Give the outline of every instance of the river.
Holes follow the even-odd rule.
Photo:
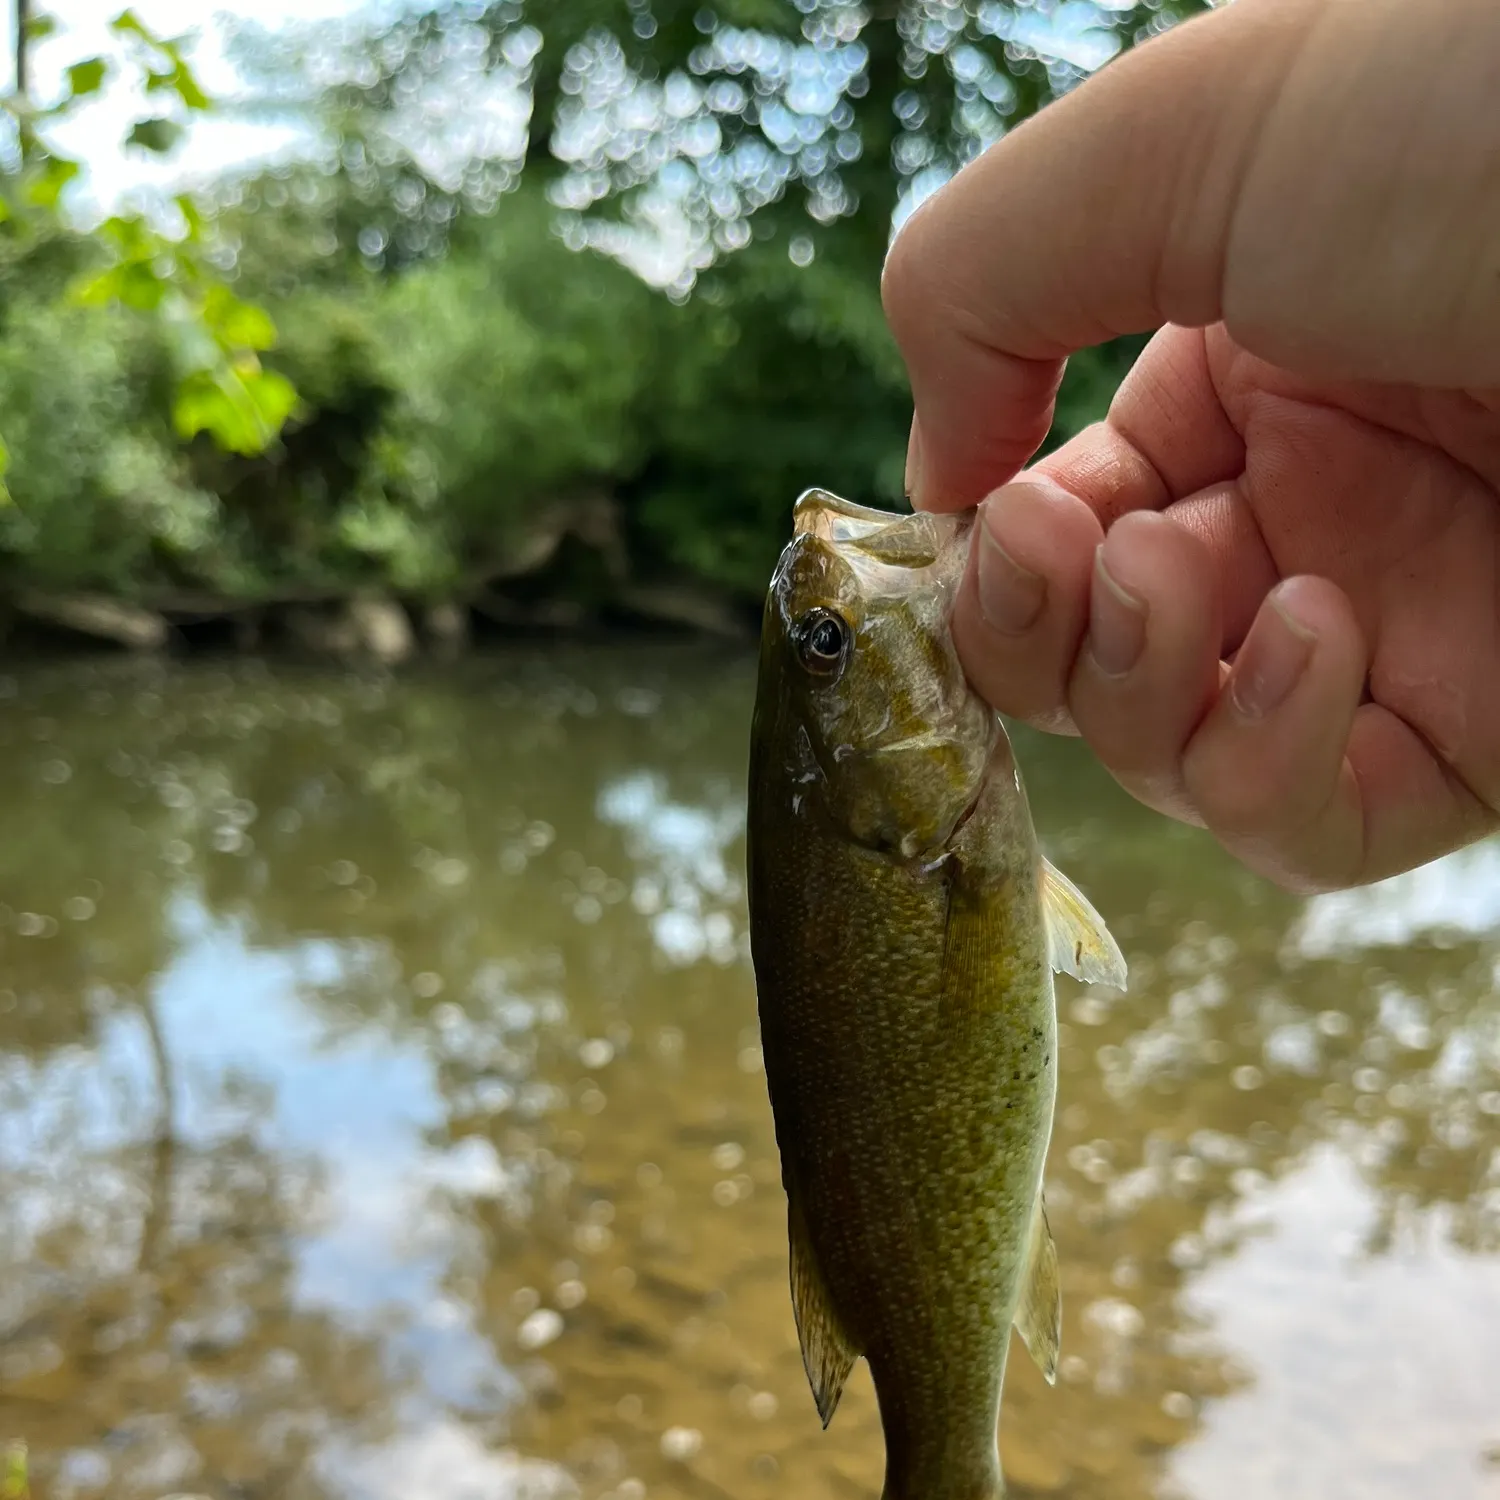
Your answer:
[[[821,1432],[799,1361],[786,1286],[784,1212],[758,1043],[742,881],[744,781],[753,663],[720,650],[638,644],[498,653],[394,678],[263,663],[92,661],[0,668],[0,1441],[25,1440],[36,1500],[151,1500],[182,1493],[234,1500],[772,1500],[875,1500],[883,1456],[869,1379],[861,1366],[829,1431]],[[1016,736],[1046,849],[1105,913],[1132,967],[1127,996],[1059,982],[1061,1089],[1047,1187],[1064,1293],[1063,1365],[1050,1389],[1021,1352],[1011,1359],[1000,1439],[1014,1495],[1091,1500],[1489,1500],[1500,1495],[1500,845],[1491,843],[1370,891],[1296,900],[1242,873],[1207,840],[1131,804],[1073,742]]]

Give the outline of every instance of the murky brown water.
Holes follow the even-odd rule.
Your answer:
[[[489,659],[396,683],[259,667],[41,666],[0,678],[0,1437],[27,1441],[37,1498],[206,1496],[410,1500],[874,1498],[882,1451],[868,1380],[860,1371],[830,1431],[820,1431],[799,1364],[786,1289],[783,1211],[757,1042],[740,873],[750,663],[703,652],[638,648]],[[1062,982],[1061,1103],[1049,1174],[1049,1213],[1063,1260],[1065,1364],[1051,1391],[1022,1355],[1012,1359],[1001,1442],[1016,1495],[1323,1500],[1500,1497],[1500,853],[1490,845],[1378,890],[1300,903],[1241,875],[1203,839],[1136,810],[1070,743],[1018,738],[1048,849],[1105,912],[1132,965],[1133,992],[1116,1000]]]

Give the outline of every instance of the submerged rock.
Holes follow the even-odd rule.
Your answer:
[[[469,614],[465,606],[449,601],[430,605],[425,611],[423,617],[423,629],[428,638],[436,645],[446,650],[455,650],[467,643],[470,629]]]
[[[287,635],[296,645],[313,652],[340,655],[351,655],[359,646],[359,636],[354,624],[347,614],[335,614],[309,607],[300,606],[287,609],[283,617],[283,625]]]
[[[398,602],[385,597],[373,595],[357,598],[348,605],[347,616],[358,648],[385,665],[395,665],[411,659],[416,650],[416,638],[407,612]]]

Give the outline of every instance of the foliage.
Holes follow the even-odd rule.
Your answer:
[[[253,454],[269,447],[296,406],[296,395],[284,378],[263,368],[258,356],[275,342],[275,328],[262,310],[232,294],[204,255],[205,229],[193,199],[182,194],[173,201],[180,223],[176,233],[165,233],[140,212],[111,215],[89,238],[98,262],[70,290],[83,306],[120,307],[158,319],[171,350],[176,380],[171,416],[180,438],[205,432],[230,451]],[[63,222],[62,196],[82,168],[49,139],[49,128],[65,120],[78,104],[101,90],[114,69],[109,59],[92,56],[68,67],[59,99],[39,107],[20,91],[5,102],[14,131],[15,168],[0,179],[0,226],[8,259],[55,235]],[[129,8],[113,18],[110,29],[129,46],[148,100],[200,114],[210,106],[177,41],[157,35]],[[137,120],[127,134],[127,145],[154,154],[170,152],[184,128],[164,112]],[[25,81],[24,50],[54,29],[49,17],[30,17],[17,43],[17,78]]]
[[[125,313],[83,309],[55,301],[12,304],[0,344],[0,406],[10,447],[11,473],[20,502],[0,511],[0,548],[18,562],[23,578],[39,586],[83,585],[127,594],[151,575],[168,577],[185,566],[212,577],[217,501],[190,483],[184,461],[151,405],[151,390],[163,382],[156,355]]]
[[[654,394],[657,441],[652,465],[634,485],[635,523],[650,552],[672,571],[685,571],[749,599],[760,593],[785,536],[792,497],[814,482],[867,502],[893,504],[901,499],[908,406],[904,377],[881,320],[877,285],[853,280],[818,262],[801,270],[785,259],[746,257],[733,260],[673,319],[675,354]]]
[[[53,193],[52,208],[0,225],[0,427],[11,442],[9,481],[22,505],[0,518],[0,578],[54,588],[89,586],[150,599],[184,589],[252,600],[375,587],[425,599],[459,597],[514,567],[535,527],[578,497],[604,497],[616,506],[631,570],[644,580],[691,580],[753,606],[785,532],[791,498],[815,482],[868,502],[899,505],[910,396],[879,305],[879,265],[899,206],[1078,76],[1085,63],[1195,5],[1106,6],[890,0],[861,9],[829,0],[453,3],[443,2],[383,26],[240,38],[241,64],[277,107],[322,123],[322,155],[179,197],[176,237],[124,216],[86,235],[67,231],[53,210],[70,171],[39,144],[5,187],[8,203]],[[1132,339],[1074,360],[1060,396],[1054,443],[1099,416],[1141,341]],[[533,96],[531,133],[475,137],[444,153],[458,111],[483,116],[497,97]],[[175,45],[142,36],[151,90],[191,112],[203,103]],[[73,95],[102,86],[102,59],[72,69]],[[655,287],[626,269],[656,261]]]
[[[566,207],[613,217],[664,198],[722,252],[747,246],[751,220],[761,241],[804,237],[812,248],[871,275],[885,252],[893,216],[903,197],[950,172],[1122,47],[1205,7],[1205,0],[747,0],[435,0],[398,13],[378,32],[341,38],[347,64],[325,97],[340,119],[378,137],[395,132],[466,78],[502,76],[530,93],[531,113],[523,167],[552,183]],[[268,70],[284,71],[292,58],[274,48],[263,57]]]
[[[496,553],[538,505],[584,486],[602,487],[641,469],[652,394],[647,373],[660,356],[667,308],[626,270],[595,255],[580,260],[558,245],[550,232],[548,205],[536,195],[521,193],[505,199],[489,234],[475,236],[467,254],[418,268],[394,286],[383,303],[384,334],[404,366],[402,394],[385,432],[402,450],[422,452],[422,489],[411,497],[444,508],[455,542]]]

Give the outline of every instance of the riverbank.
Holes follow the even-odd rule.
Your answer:
[[[560,596],[523,597],[490,588],[467,598],[437,601],[368,590],[344,596],[333,590],[307,590],[276,598],[236,600],[182,593],[135,601],[82,592],[18,591],[0,605],[0,656],[109,646],[136,653],[177,653],[232,648],[249,652],[284,651],[394,666],[425,656],[448,660],[484,640],[543,635],[686,635],[746,643],[755,636],[756,612],[690,585],[637,585],[627,586],[587,602]]]

